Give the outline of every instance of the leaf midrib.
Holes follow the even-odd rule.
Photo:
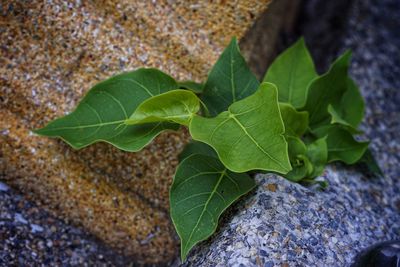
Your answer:
[[[184,250],[185,252],[187,249],[188,245],[189,245],[194,233],[195,229],[197,229],[198,226],[204,214],[207,210],[207,207],[209,203],[213,197],[222,180],[222,179],[226,173],[226,169],[224,169],[221,173],[221,174],[216,184],[211,192],[209,197],[204,205],[204,206],[198,220],[197,220],[196,224],[193,228],[189,236],[188,240],[185,245]],[[211,214],[210,215],[212,218]]]
[[[292,104],[292,88],[294,79],[293,78],[293,72],[294,66],[293,61],[291,65],[290,63],[289,73],[289,77],[288,90],[289,88],[288,102]]]
[[[246,129],[241,123],[235,116],[235,114],[231,113],[230,114],[230,118],[232,118],[241,128],[244,132],[256,146],[256,147],[266,155],[277,164],[284,170],[286,171],[288,169],[285,167],[276,159],[261,147],[258,143],[253,137]]]
[[[230,78],[231,82],[232,96],[232,102],[236,102],[236,86],[234,80],[233,66],[234,62],[233,55],[233,46],[230,50],[230,74],[231,74]]]
[[[58,128],[46,129],[46,132],[51,131],[65,130],[72,129],[79,129],[95,127],[99,127],[103,126],[116,124],[121,123],[121,124],[126,120],[119,120],[117,121],[108,122],[93,124],[88,125],[74,126],[70,126],[60,127]]]

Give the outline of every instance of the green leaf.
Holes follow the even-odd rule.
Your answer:
[[[311,81],[318,76],[316,72],[314,64],[303,38],[301,38],[294,44],[277,57],[268,69],[263,81],[276,84],[279,94],[279,101],[292,104],[295,108],[299,108],[303,107],[306,101],[308,87]]]
[[[306,146],[300,138],[291,136],[288,136],[286,139],[288,143],[289,158],[294,158],[298,155],[305,155],[307,151],[307,147]]]
[[[140,103],[149,98],[177,88],[176,82],[169,76],[155,69],[140,69],[135,71],[115,76],[94,86],[87,94],[72,113],[49,123],[46,127],[35,131],[36,134],[53,137],[59,137],[76,149],[85,147],[93,143],[101,141],[109,143],[125,151],[138,151],[146,145],[156,136],[161,132],[168,129],[177,130],[179,125],[170,123],[162,122],[140,125],[125,125],[124,121],[129,118]]]
[[[338,124],[326,124],[328,125],[324,125],[315,129],[310,129],[311,134],[316,137],[319,138],[321,138],[327,136],[329,132],[333,127],[342,128],[343,128],[342,125]],[[316,138],[312,138],[313,141]]]
[[[193,115],[199,111],[200,107],[199,99],[193,92],[185,90],[180,89],[174,90],[158,95],[152,97],[146,100],[142,103],[139,106],[125,123],[130,125],[166,121],[174,122],[188,126]]]
[[[356,141],[350,133],[342,128],[333,126],[329,129],[326,142],[327,142],[328,152],[328,162],[341,161],[347,164],[353,164],[357,162],[361,158],[368,147],[369,142],[360,142]]]
[[[287,148],[287,144],[284,137],[284,126],[280,114],[277,98],[277,89],[273,84],[267,83],[263,83],[257,91],[252,95],[231,105],[227,111],[223,112],[214,118],[205,118],[195,115],[191,121],[189,129],[194,140],[200,141],[206,143],[214,148],[217,152],[220,159],[227,168],[235,172],[244,172],[252,170],[264,170],[275,171],[281,173],[287,173],[291,169],[288,156]]]
[[[308,158],[313,166],[313,170],[312,171],[308,176],[311,178],[317,177],[323,173],[324,169],[328,159],[328,150],[326,141],[326,137],[325,137],[318,139],[311,143],[307,145],[307,150],[306,154]]]
[[[183,82],[178,82],[178,86],[179,88],[189,90],[197,94],[199,94],[203,92],[204,84],[198,83],[191,81],[181,81]]]
[[[183,161],[186,158],[194,154],[199,154],[208,156],[216,158],[218,158],[218,156],[213,148],[206,144],[201,142],[195,141],[193,141],[188,144],[187,144],[183,150],[179,155],[179,161]]]
[[[288,173],[284,175],[285,178],[289,180],[294,182],[298,182],[308,177],[309,173],[311,173],[313,169],[313,165],[305,155],[297,155],[293,161],[292,164],[292,170]]]
[[[355,134],[359,134],[362,132],[358,130],[352,125],[343,118],[339,113],[332,105],[328,105],[328,112],[331,116],[331,124],[338,124],[343,128],[349,131],[350,133]]]
[[[244,173],[234,173],[227,170],[221,162],[216,158],[203,155],[192,155],[181,162],[176,172],[170,192],[170,203],[172,220],[179,236],[181,240],[181,257],[183,262],[192,247],[199,242],[205,240],[215,232],[220,215],[235,201],[241,196],[245,194],[255,187],[254,180]]]
[[[371,173],[376,176],[383,176],[383,172],[382,171],[375,159],[370,149],[367,149],[360,160],[358,161],[363,164],[364,164]]]
[[[308,176],[308,174],[312,172],[313,168],[312,164],[309,160],[305,155],[307,151],[305,144],[297,137],[287,136],[288,148],[289,157],[292,168],[292,170],[283,176],[292,181],[297,182]]]
[[[332,116],[331,123],[337,123],[341,125],[352,133],[357,134],[361,133],[357,128],[361,122],[364,115],[364,101],[360,93],[358,88],[354,82],[354,81],[349,78],[347,81],[347,90],[343,95],[339,104],[335,105],[336,106],[330,105],[328,107],[328,113]]]
[[[357,86],[353,80],[349,78],[347,81],[347,89],[342,97],[339,107],[335,106],[336,109],[339,110],[341,118],[342,118],[356,129],[359,126],[364,116],[364,110],[365,104],[361,94]]]
[[[235,38],[233,38],[230,44],[223,52],[209,74],[207,81],[204,87],[202,100],[208,108],[211,116],[215,116],[228,109],[231,104],[252,94],[257,90],[259,83],[255,75],[251,72],[239,50],[239,47]]]
[[[350,52],[347,52],[337,59],[332,65],[329,71],[325,74],[317,78],[310,84],[307,100],[304,109],[309,112],[309,118],[310,128],[314,129],[326,124],[329,124],[331,116],[328,112],[328,105],[330,104],[335,106],[339,104],[343,95],[347,89],[347,82],[348,78],[347,75],[350,58]]]
[[[285,133],[286,135],[295,136],[302,136],[306,131],[308,127],[308,113],[305,111],[300,112],[295,109],[292,105],[284,103],[279,103],[279,106],[283,122],[284,122],[285,129]]]

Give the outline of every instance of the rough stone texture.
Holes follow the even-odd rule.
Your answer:
[[[350,48],[354,51],[351,73],[358,83],[366,100],[366,118],[362,126],[372,143],[371,147],[385,175],[380,178],[370,178],[363,169],[338,164],[329,166],[323,176],[331,184],[324,193],[292,183],[273,175],[256,175],[258,189],[238,204],[224,220],[219,230],[212,239],[202,244],[195,249],[183,266],[349,266],[357,252],[377,242],[400,238],[400,138],[399,134],[400,128],[400,81],[399,53],[400,39],[398,32],[400,25],[400,4],[397,0],[374,1],[357,0],[352,6],[346,32],[340,49]],[[330,56],[322,53],[318,56]]]
[[[117,73],[134,69],[142,66],[159,68],[179,79],[203,79],[212,64],[233,35],[241,37],[254,20],[266,7],[268,0],[258,1],[252,0],[235,3],[228,1],[200,2],[174,1],[68,1],[54,0],[50,1],[1,1],[0,8],[0,179],[20,190],[30,199],[46,207],[54,214],[83,227],[120,252],[131,256],[138,262],[156,263],[169,262],[176,254],[177,240],[168,215],[168,190],[177,161],[176,156],[187,139],[185,132],[162,134],[153,144],[139,153],[123,153],[106,144],[96,144],[80,151],[74,151],[61,141],[34,136],[30,131],[72,110],[84,93],[97,82]]]
[[[109,265],[126,266],[130,263],[130,259],[116,254],[108,248],[100,245],[98,241],[90,237],[78,229],[67,225],[61,221],[36,207],[22,196],[15,194],[12,189],[0,182],[0,266],[32,266],[33,263],[41,263],[45,266],[111,266]]]

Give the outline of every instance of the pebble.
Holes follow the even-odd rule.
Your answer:
[[[9,187],[5,184],[1,182],[0,183],[0,191],[8,191],[9,189]]]

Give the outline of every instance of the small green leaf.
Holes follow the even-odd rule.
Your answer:
[[[179,89],[178,90],[174,90],[158,95],[152,97],[146,100],[142,103],[139,106],[125,123],[129,125],[138,124],[167,121],[174,122],[188,126],[193,115],[199,111],[200,107],[199,99],[193,92],[185,90]]]
[[[189,90],[197,94],[199,94],[203,92],[204,84],[198,83],[191,81],[181,81],[183,82],[178,82],[178,87],[184,89]]]
[[[288,143],[289,158],[294,158],[298,155],[305,155],[307,151],[307,147],[306,146],[300,138],[291,136],[288,136],[286,139]]]
[[[328,150],[326,141],[326,137],[325,137],[318,139],[311,143],[307,145],[307,150],[306,154],[313,166],[313,170],[308,176],[308,177],[313,178],[318,176],[322,174],[323,172],[328,159]]]
[[[314,129],[330,123],[330,115],[328,112],[328,105],[330,104],[335,106],[339,104],[343,95],[347,89],[347,82],[348,78],[347,75],[350,58],[350,52],[347,52],[337,59],[332,65],[329,71],[325,74],[317,78],[310,84],[307,100],[304,109],[309,112],[309,118],[310,128]]]
[[[328,152],[328,162],[341,161],[347,164],[353,164],[357,162],[361,158],[368,147],[369,142],[360,142],[356,141],[350,133],[342,128],[333,126],[329,129],[326,142],[327,142]]]
[[[288,148],[289,157],[292,168],[292,170],[283,176],[286,178],[294,182],[298,182],[304,178],[313,171],[313,167],[309,159],[305,156],[307,149],[304,143],[298,137],[287,136]]]
[[[285,178],[289,180],[294,182],[298,182],[308,177],[309,173],[313,172],[313,165],[305,155],[297,155],[293,161],[292,164],[292,170],[288,173],[284,175]]]
[[[214,149],[210,146],[204,143],[196,141],[191,141],[190,143],[186,145],[182,152],[179,155],[179,159],[180,163],[182,161],[186,158],[194,154],[206,155],[211,157],[218,158],[218,156]]]
[[[335,106],[336,110],[339,110],[340,117],[351,125],[355,128],[357,128],[361,122],[364,116],[364,110],[365,104],[361,94],[357,86],[353,80],[349,78],[347,81],[347,90],[343,95],[340,102],[340,106]]]
[[[223,52],[209,74],[207,81],[204,87],[202,100],[208,108],[211,116],[215,116],[228,109],[231,104],[252,94],[257,90],[259,83],[256,77],[250,70],[244,58],[240,53],[239,47],[235,38],[233,38],[230,44]]]
[[[375,159],[370,149],[367,149],[362,157],[359,161],[362,165],[363,163],[371,173],[376,176],[383,176],[383,172],[382,171]]]
[[[269,68],[264,78],[263,82],[270,82],[276,84],[279,94],[279,101],[292,104],[295,108],[299,108],[303,107],[306,101],[308,87],[311,81],[318,76],[315,70],[314,64],[303,38],[301,38],[294,44],[276,58]]]
[[[35,131],[36,134],[52,137],[59,137],[76,149],[85,147],[93,143],[101,141],[109,143],[125,151],[137,151],[141,149],[146,145],[156,136],[163,131],[168,129],[177,130],[179,125],[170,123],[162,122],[140,125],[133,125],[129,126],[123,123],[144,100],[154,96],[177,88],[176,82],[169,76],[156,69],[139,69],[135,71],[118,75],[113,77],[94,86],[81,101],[76,109],[68,115],[51,122],[45,127]]]
[[[349,131],[350,133],[355,134],[359,134],[362,132],[358,130],[352,125],[343,118],[339,113],[332,105],[328,105],[328,112],[331,116],[331,124],[338,124],[343,128]]]
[[[287,149],[287,144],[284,137],[284,126],[280,114],[277,98],[277,89],[273,84],[267,83],[263,83],[255,94],[232,104],[227,111],[223,112],[214,118],[205,118],[195,115],[191,121],[189,129],[194,140],[200,141],[206,143],[214,148],[217,152],[220,159],[227,168],[235,172],[244,172],[252,170],[264,170],[275,171],[281,173],[286,173],[291,170]]]
[[[183,262],[186,258],[188,253],[193,246],[199,242],[205,240],[215,232],[220,215],[235,201],[241,196],[245,194],[255,187],[254,180],[244,173],[234,173],[227,170],[221,162],[216,158],[203,155],[191,155],[180,163],[176,172],[170,192],[170,203],[172,220],[179,236],[181,240],[181,257]]]
[[[279,106],[283,122],[284,122],[285,129],[285,133],[286,135],[295,136],[302,136],[306,131],[308,127],[308,113],[305,111],[300,112],[295,109],[292,105],[284,103],[279,103]]]

